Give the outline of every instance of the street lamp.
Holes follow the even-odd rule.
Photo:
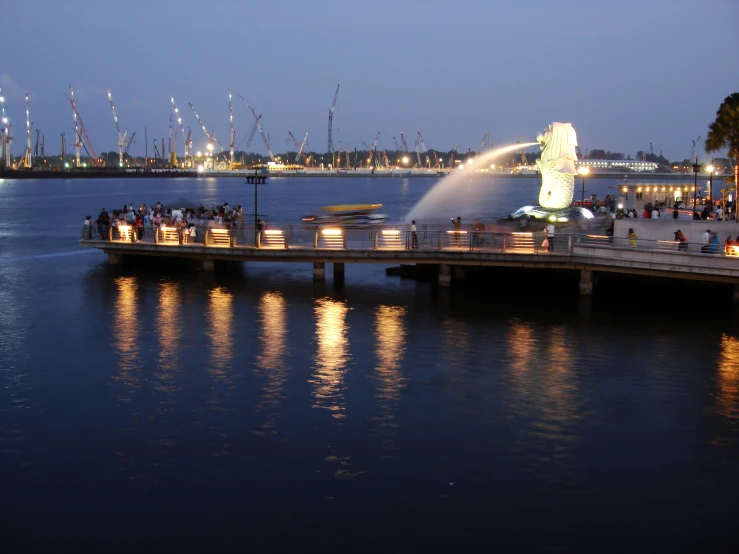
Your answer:
[[[712,197],[712,181],[714,169],[714,166],[710,163],[706,168],[709,173],[709,184],[708,203],[709,207],[712,211],[713,208]]]
[[[582,179],[582,188],[581,201],[581,205],[584,205],[585,180],[585,176],[589,173],[589,168],[585,166],[582,166],[578,168],[578,173],[581,175]]]
[[[696,158],[696,162],[692,165],[694,173],[694,186],[693,193],[694,191],[693,215],[693,219],[696,220],[697,194],[697,176],[701,166],[698,162],[697,156]]]

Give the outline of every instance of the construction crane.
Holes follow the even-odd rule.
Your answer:
[[[526,154],[523,149],[524,148],[519,148],[519,152],[521,157],[521,165],[526,166],[528,166],[528,162]],[[519,140],[515,143],[519,144],[522,142]]]
[[[418,145],[420,146],[421,150],[425,155],[426,161],[428,166],[430,167],[430,159],[428,153],[428,149],[425,144],[424,140],[419,130],[417,132],[419,138],[418,141]],[[419,164],[420,166],[420,162],[419,160]]]
[[[380,161],[378,157],[377,156],[377,147],[379,140],[380,134],[379,130],[374,140],[371,149],[372,147],[372,164],[378,166],[379,168]]]
[[[347,169],[350,168],[350,156],[348,143],[345,143],[345,149],[346,167]]]
[[[75,137],[74,142],[75,150],[76,166],[79,167],[81,163],[80,158],[80,152],[83,145],[79,130],[79,126],[77,120],[77,113],[74,107],[74,94],[72,86],[70,84],[70,96],[68,98],[72,104],[73,110],[73,120],[75,133]]]
[[[134,141],[135,136],[136,132],[133,132],[131,136],[127,141],[126,146],[124,152],[124,156],[127,155],[131,146]]]
[[[490,133],[486,133],[483,137],[478,150],[478,154],[481,154],[483,151],[492,149],[493,147],[492,139]]]
[[[417,139],[415,142],[415,149],[417,156],[418,167],[422,167],[422,163],[421,159],[419,142]]]
[[[400,147],[399,146],[395,136],[393,136],[393,145],[394,149],[396,152],[400,151]]]
[[[39,148],[40,130],[36,128],[36,134],[37,134],[35,143],[34,152],[34,156],[36,161],[36,165],[38,165],[39,155]]]
[[[211,154],[214,149],[215,137],[214,130],[210,133],[208,132],[206,127],[203,123],[201,119],[195,109],[191,102],[189,105],[195,116],[197,121],[201,127],[207,139],[207,149]]]
[[[23,167],[27,168],[31,168],[32,164],[32,134],[30,118],[29,101],[29,95],[27,91],[25,95],[26,129],[26,149],[25,147],[23,158],[21,162]]]
[[[117,132],[118,138],[117,144],[119,153],[119,166],[123,167],[124,163],[124,159],[123,154],[126,142],[127,129],[124,128],[123,134],[121,133],[119,123],[111,93],[109,89],[106,89],[107,94],[110,104]]]
[[[455,164],[454,159],[457,149],[457,144],[456,142],[450,152],[449,167],[453,169]]]
[[[80,152],[79,147],[83,145],[87,153],[90,158],[93,165],[98,166],[97,156],[95,152],[75,103],[73,94],[73,90],[70,84],[70,96],[65,95],[70,102],[72,107],[76,138],[75,144],[76,148],[76,156],[77,164],[79,167],[80,157]]]
[[[187,136],[186,136],[183,124],[182,119],[179,114],[179,111],[177,107],[174,99],[172,95],[170,95],[170,101],[172,105],[174,115],[176,118],[180,128],[180,132],[182,133],[184,144],[184,156],[186,160],[189,154],[189,150],[192,144],[189,139],[189,132]]]
[[[654,152],[652,143],[650,141],[650,150],[649,148],[650,152],[649,151],[650,155],[654,155]]]
[[[294,159],[294,163],[298,163],[301,157],[301,153],[303,155],[304,161],[307,165],[307,158],[302,152],[308,137],[308,133],[306,133],[302,143],[299,143],[295,136],[289,130],[288,132],[289,138],[291,139],[296,149],[296,154]]]
[[[60,135],[61,141],[61,157],[62,165],[64,165],[64,162],[66,154],[66,144],[65,133],[61,133]]]
[[[692,149],[690,159],[691,160],[695,159],[697,164],[697,143],[700,142],[701,138],[702,137],[698,136],[697,139],[692,141]]]
[[[328,151],[329,155],[333,155],[334,150],[332,136],[332,123],[333,117],[336,107],[339,91],[339,85],[337,85],[332,105],[329,111],[328,120]]]
[[[41,153],[42,163],[45,167],[46,164],[45,147],[45,136],[43,133],[41,136]]]
[[[232,97],[231,91],[229,88],[228,93],[229,116],[230,134],[229,148],[230,150],[230,166],[233,167],[234,163],[234,159],[236,143],[236,138],[234,126],[233,122],[233,118]]]
[[[309,158],[305,155],[303,151],[307,143],[307,141],[309,133],[307,131],[299,147],[298,152],[296,156],[296,162],[298,158],[298,157],[302,155],[304,159],[306,166],[310,166],[310,158]]]
[[[239,95],[242,100],[249,110],[251,111],[254,118],[257,129],[261,136],[266,148],[271,161],[274,161],[274,155],[271,149],[270,144],[268,139],[265,135],[262,127],[260,121],[261,115],[257,116],[255,109],[250,105],[242,95]]]
[[[242,141],[246,140],[246,144],[243,151],[247,152],[254,137],[257,131],[257,126],[256,121],[252,126],[247,140],[246,136]],[[261,119],[262,115],[257,116]]]
[[[401,151],[402,152],[408,153],[409,152],[407,143],[403,132],[401,130],[400,132],[401,142],[402,146]]]
[[[10,146],[13,142],[12,125],[9,121],[5,111],[4,97],[2,94],[2,88],[0,85],[0,116],[2,119],[2,158],[1,163],[3,167],[10,167],[12,160],[11,150]]]

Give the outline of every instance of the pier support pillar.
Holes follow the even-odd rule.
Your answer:
[[[325,263],[321,262],[313,262],[313,281],[325,281]]]
[[[593,274],[592,270],[588,269],[581,269],[580,274],[579,291],[580,295],[587,296],[591,296],[593,292]]]
[[[733,287],[733,301],[734,305],[739,305],[739,284],[735,284]]]
[[[441,264],[439,268],[438,279],[438,283],[440,287],[451,287],[451,267],[447,264]]]
[[[202,263],[203,270],[209,272],[213,272],[215,269],[215,261],[213,260],[205,259],[207,260],[203,260],[203,265]]]
[[[120,265],[122,262],[122,255],[117,253],[109,253],[107,254],[108,258],[108,265],[113,266]]]
[[[333,275],[334,281],[343,281],[345,273],[345,263],[333,263]]]

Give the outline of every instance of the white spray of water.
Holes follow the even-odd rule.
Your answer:
[[[530,146],[538,144],[536,141],[522,144],[516,144],[495,149],[478,156],[472,161],[462,167],[456,169],[450,173],[424,195],[408,213],[405,217],[406,221],[429,219],[448,215],[450,208],[456,213],[460,212],[464,213],[474,209],[474,205],[460,206],[460,200],[464,200],[464,195],[460,195],[460,188],[464,185],[475,181],[475,186],[482,185],[489,186],[489,181],[482,181],[479,175],[484,175],[481,170],[490,168],[492,162],[497,156]],[[475,199],[471,199],[469,203],[473,203]]]

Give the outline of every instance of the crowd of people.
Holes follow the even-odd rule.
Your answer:
[[[131,204],[123,205],[122,209],[114,209],[109,212],[104,207],[95,220],[89,215],[85,218],[83,234],[88,239],[92,239],[95,233],[101,240],[108,240],[111,232],[124,229],[135,234],[136,239],[141,240],[147,236],[151,236],[158,228],[174,228],[179,230],[186,242],[202,242],[205,232],[210,228],[231,229],[243,233],[245,218],[242,206],[230,207],[227,202],[208,209],[201,205],[197,208],[177,208],[165,207],[160,201],[153,206],[142,205],[135,207]],[[264,228],[264,223],[259,219],[258,227]]]

